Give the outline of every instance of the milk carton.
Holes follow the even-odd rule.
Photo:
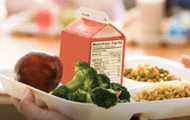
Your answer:
[[[84,10],[82,12],[81,11],[82,17],[71,24],[64,30],[62,31],[61,38],[61,49],[60,53],[61,59],[63,62],[63,76],[62,83],[65,83],[72,79],[74,72],[74,65],[79,61],[85,61],[87,62],[99,72],[97,73],[103,73],[107,75],[112,80],[110,81],[120,83],[122,82],[122,78],[124,62],[125,42],[125,38],[123,34],[115,27],[109,22],[108,21],[107,17],[102,12],[98,12],[91,10]]]

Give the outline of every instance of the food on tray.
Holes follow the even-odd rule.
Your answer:
[[[131,79],[143,82],[159,82],[166,81],[177,80],[181,80],[175,76],[168,71],[162,68],[160,68],[154,65],[150,64],[142,64],[144,65],[140,65],[136,68],[126,68],[124,71],[124,76],[130,79]]]
[[[148,101],[161,100],[168,99],[179,98],[190,97],[190,84],[188,83],[183,83],[171,84],[161,83],[158,87],[154,88],[152,88],[146,89],[136,95],[135,100],[140,101]]]
[[[98,74],[96,70],[89,65],[88,63],[84,62],[78,62],[75,66],[75,73],[71,81],[70,81],[65,85],[63,85],[54,90],[53,90],[52,94],[56,96],[70,100],[75,101],[86,103],[93,103],[101,107],[105,108],[109,108],[121,102],[129,102],[130,100],[130,95],[126,88],[116,83],[111,83],[109,78],[106,75],[102,74]]]
[[[88,103],[93,103],[101,107],[108,108],[112,107],[118,103],[129,102],[130,100],[130,95],[127,89],[119,84],[117,83],[111,83],[109,78],[104,74],[98,74],[96,70],[89,65],[88,63],[84,62],[78,62],[75,66],[75,73],[71,81],[70,81],[66,84],[54,89],[59,83],[61,79],[62,75],[62,66],[61,62],[59,58],[55,56],[51,56],[45,53],[31,52],[21,58],[17,63],[15,67],[15,71],[17,76],[17,80],[24,83],[32,86],[41,90],[48,92],[52,91],[51,93],[56,96],[70,100],[79,102]]]
[[[17,63],[15,67],[15,71],[17,76],[17,80],[24,83],[32,86],[41,90],[48,92],[54,89],[59,83],[61,79],[62,75],[62,65],[60,60],[58,57],[49,55],[45,53],[35,52],[30,52],[21,58]]]

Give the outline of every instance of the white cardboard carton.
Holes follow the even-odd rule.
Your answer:
[[[109,109],[100,108],[95,105],[86,103],[81,103],[69,101],[64,99],[53,96],[47,93],[41,91],[34,88],[18,82],[11,77],[13,76],[4,75],[0,75],[0,79],[2,83],[5,90],[8,94],[17,98],[22,98],[23,95],[26,88],[28,88],[32,89],[35,95],[35,96],[38,100],[42,100],[47,104],[49,108],[57,110],[66,115],[76,120],[129,120],[132,116],[133,115],[137,113],[143,113],[147,115],[152,119],[158,119],[176,117],[185,116],[190,115],[190,98],[184,98],[168,100],[157,101],[147,102],[136,102],[132,101],[129,103],[121,103]],[[127,60],[125,65],[130,66],[134,66],[138,64],[145,63],[151,63],[172,71],[172,72],[177,74],[180,77],[185,80],[188,80],[188,76],[190,76],[190,72],[187,69],[183,68],[181,64],[160,58],[154,57],[143,57],[139,58],[132,58]],[[132,94],[142,88],[143,90],[144,85],[142,86],[134,86],[134,88],[132,84],[128,85],[127,80],[125,82],[126,86],[129,86],[129,90],[130,90]]]

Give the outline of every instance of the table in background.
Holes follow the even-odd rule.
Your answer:
[[[9,35],[0,35],[0,56],[1,54],[0,61],[0,68],[7,67],[13,67],[14,64],[19,57],[23,55],[27,52],[31,50],[41,50],[53,53],[57,55],[59,55],[60,44],[60,40],[58,39],[48,38],[42,37],[38,38],[34,37],[26,37],[28,36],[20,37],[17,36],[17,37]],[[181,47],[174,47],[154,46],[150,46],[152,45],[146,46],[142,46],[127,44],[126,47],[126,59],[129,57],[133,56],[142,55],[149,55],[158,56],[166,58],[177,61],[181,60],[180,59],[180,55],[183,54],[189,54],[190,56],[190,44],[189,46]]]

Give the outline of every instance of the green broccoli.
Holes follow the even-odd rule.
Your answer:
[[[64,86],[61,86],[53,90],[52,93],[53,95],[63,98],[68,99],[68,95],[70,92],[70,91],[67,87],[63,85]]]
[[[98,86],[97,79],[97,73],[95,69],[94,71],[94,69],[90,67],[89,69],[88,67],[87,74],[85,74],[85,77],[82,88],[83,89],[87,91],[90,91],[94,88]]]
[[[70,100],[80,102],[88,103],[92,103],[96,104],[96,105],[107,109],[115,105],[119,102],[126,102],[130,101],[130,95],[126,88],[119,84],[115,83],[111,83],[109,78],[104,74],[97,74],[97,71],[88,64],[89,63],[83,62],[78,62],[75,66],[75,73],[72,80],[65,85],[63,85],[54,90],[53,90],[52,94],[56,96],[64,98]]]
[[[90,66],[88,63],[84,62],[78,62],[75,67],[75,74],[72,80],[67,83],[66,86],[72,91],[74,91],[78,89],[78,88],[82,88],[87,91],[90,89],[95,87],[96,85],[95,86],[96,82],[96,78],[97,74],[96,70],[91,67]]]
[[[98,83],[97,82],[97,71],[88,64],[88,63],[80,61],[81,62],[78,62],[75,66],[75,70],[76,74],[78,72],[82,72],[83,76],[84,76],[83,83],[81,86],[81,88],[85,90],[85,91],[89,91],[96,87],[97,87]]]
[[[84,62],[80,62],[76,64],[75,69],[75,74],[72,80],[67,83],[67,84],[60,87],[54,90],[52,94],[57,96],[62,97],[67,99],[68,98],[68,94],[74,92],[78,89],[80,88],[85,90],[86,91],[90,91],[91,89],[96,87],[97,86],[96,83],[96,78],[97,74],[96,70],[89,66],[89,64]]]
[[[130,102],[130,96],[131,98],[130,94],[127,89],[123,86],[117,83],[111,83],[111,90],[112,88],[115,92],[116,91],[120,92],[118,98],[119,99],[118,102]]]
[[[98,74],[97,77],[97,82],[99,87],[108,88],[110,88],[110,79],[104,74]]]
[[[81,89],[76,90],[75,92],[71,93],[68,95],[68,99],[74,101],[87,103],[85,102],[91,102],[91,98],[88,92],[85,91]]]
[[[75,68],[75,72],[79,71],[90,68],[90,64],[87,63],[83,61],[79,61],[75,66],[74,70]]]
[[[93,103],[99,106],[107,109],[117,104],[117,97],[114,91],[110,89],[100,88],[102,87],[98,87],[94,89],[93,89],[91,93],[91,98]]]

